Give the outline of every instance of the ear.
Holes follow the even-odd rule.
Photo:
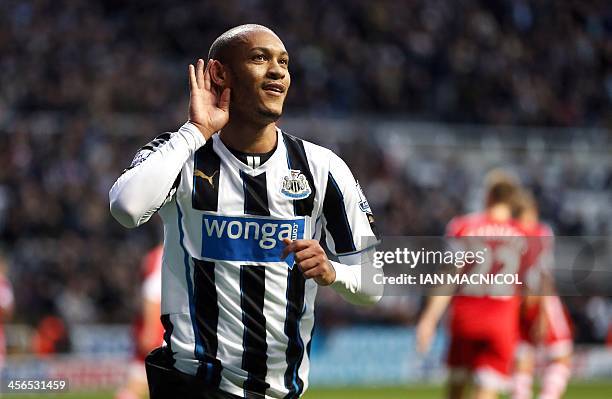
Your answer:
[[[228,74],[227,67],[222,64],[217,60],[213,60],[212,65],[211,63],[210,69],[211,81],[219,87],[223,88],[227,87],[228,81]]]

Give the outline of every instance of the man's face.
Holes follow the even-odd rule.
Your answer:
[[[290,76],[288,68],[289,58],[283,43],[274,35],[263,30],[250,32],[244,35],[240,43],[232,49],[231,56],[228,67],[230,78],[227,86],[232,89],[230,111],[230,115],[233,110],[250,119],[265,124],[273,122],[279,119],[282,113],[284,101],[290,84]]]

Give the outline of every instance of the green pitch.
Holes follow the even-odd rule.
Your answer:
[[[442,387],[427,386],[405,386],[407,387],[383,388],[337,388],[319,389],[313,388],[303,397],[306,399],[444,399]],[[612,381],[602,381],[604,382],[582,383],[575,383],[570,386],[563,399],[608,399],[612,398]],[[112,393],[73,393],[57,395],[52,394],[30,395],[21,394],[3,396],[3,398],[28,399],[49,399],[53,398],[70,399],[113,399]]]
[[[442,387],[422,386],[405,386],[407,387],[385,388],[349,388],[327,389],[312,389],[303,397],[306,399],[444,399],[444,390]],[[612,399],[612,381],[608,382],[605,382],[572,384],[563,399]]]

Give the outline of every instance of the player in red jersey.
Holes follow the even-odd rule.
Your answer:
[[[499,296],[498,286],[460,286],[453,296],[431,296],[417,326],[417,349],[423,353],[429,349],[436,327],[446,308],[450,303],[450,330],[451,342],[448,357],[448,365],[450,370],[448,398],[455,399],[467,397],[469,385],[474,385],[474,398],[479,399],[497,398],[498,393],[507,389],[515,350],[518,340],[518,321],[520,298],[513,287],[505,286],[507,296]],[[525,258],[527,244],[524,233],[512,218],[513,202],[519,190],[519,184],[510,176],[500,171],[494,171],[488,175],[486,181],[486,208],[484,212],[457,217],[450,222],[446,234],[451,237],[476,237],[472,240],[487,248],[487,261],[465,267],[462,272],[486,275],[503,274],[522,274],[528,262]]]
[[[160,321],[161,309],[161,276],[163,247],[158,245],[147,253],[142,263],[142,271],[143,281],[141,293],[142,297],[142,312],[135,321],[133,329],[136,346],[134,359],[130,365],[128,379],[125,385],[117,392],[115,399],[139,399],[148,397],[148,386],[145,370],[144,359],[151,351],[162,343],[164,330]]]
[[[565,391],[570,375],[571,358],[573,345],[571,324],[567,313],[559,297],[555,295],[549,295],[554,291],[551,285],[551,279],[547,279],[550,292],[544,292],[545,296],[528,296],[524,298],[521,311],[520,326],[520,344],[517,353],[517,361],[513,384],[512,399],[527,399],[532,397],[532,389],[535,367],[536,347],[542,347],[546,361],[542,377],[542,381],[539,399],[559,399]],[[530,193],[524,191],[519,198],[515,212],[519,222],[528,235],[534,238],[543,237],[543,240],[529,240],[540,244],[536,250],[540,252],[537,255],[542,266],[541,270],[548,270],[552,261],[553,243],[553,232],[549,227],[539,221],[538,209],[535,201]]]

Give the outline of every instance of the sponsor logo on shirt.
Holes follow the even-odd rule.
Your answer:
[[[293,253],[283,260],[280,257],[285,246],[282,241],[285,237],[292,240],[304,238],[305,219],[301,218],[295,219],[283,219],[252,217],[223,216],[203,214],[202,245],[202,256],[207,259],[225,261],[260,262],[286,262],[292,269],[294,262]]]
[[[194,172],[194,175],[203,179],[209,182],[209,183],[212,187],[214,190],[214,186],[213,177],[218,173],[218,169],[209,176],[204,173],[198,169],[197,168]]]
[[[283,176],[282,184],[281,193],[287,197],[291,199],[303,199],[308,197],[311,193],[311,189],[305,175],[299,170],[290,169],[290,176]]]

